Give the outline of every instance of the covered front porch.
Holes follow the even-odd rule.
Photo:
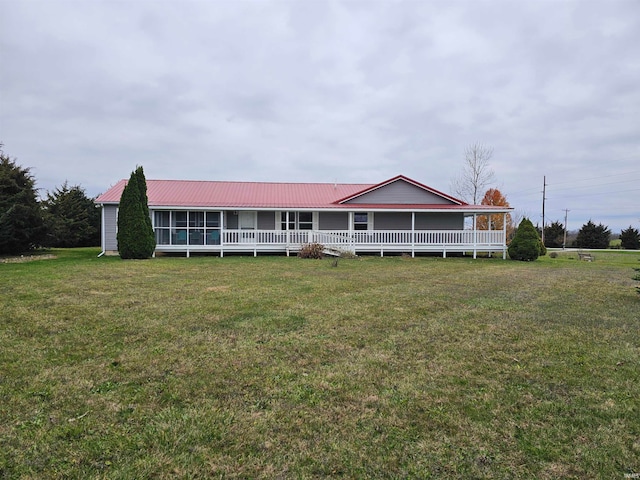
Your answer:
[[[256,256],[260,253],[280,253],[288,255],[296,254],[305,243],[321,243],[328,254],[339,255],[341,251],[357,254],[396,254],[403,253],[412,255],[436,252],[444,257],[449,253],[469,252],[475,259],[478,252],[499,253],[506,259],[505,231],[471,230],[426,230],[404,231],[382,230],[359,231],[277,230],[223,230],[208,243],[189,243],[189,237],[185,244],[169,245],[157,245],[156,252],[175,253],[183,253],[188,256],[193,253],[214,253],[222,256],[226,253],[247,253]]]

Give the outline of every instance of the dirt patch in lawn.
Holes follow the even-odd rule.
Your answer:
[[[24,255],[9,257],[0,258],[0,263],[21,263],[39,260],[49,260],[57,258],[57,255],[47,254],[41,255]]]

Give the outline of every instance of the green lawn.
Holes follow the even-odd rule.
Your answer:
[[[621,252],[597,253],[595,262],[580,262],[572,252],[526,264],[499,259],[370,257],[353,260],[306,260],[282,257],[224,257],[160,258],[144,261],[97,258],[98,249],[55,250],[56,259],[0,264],[0,478],[384,478],[623,478],[640,472],[640,297],[634,287],[640,255]]]

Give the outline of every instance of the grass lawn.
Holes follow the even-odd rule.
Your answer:
[[[58,258],[0,265],[0,478],[372,478],[626,478],[640,473],[640,298],[633,285],[640,254],[598,253],[594,262],[577,261],[575,252],[524,264],[500,259],[369,257],[338,262],[279,257],[226,257],[158,258],[141,262],[97,257],[98,249],[52,250]]]

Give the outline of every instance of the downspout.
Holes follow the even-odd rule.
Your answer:
[[[105,217],[104,204],[100,204],[101,206],[101,244],[102,250],[98,256],[98,259],[106,253],[105,245],[106,247],[105,228]]]

